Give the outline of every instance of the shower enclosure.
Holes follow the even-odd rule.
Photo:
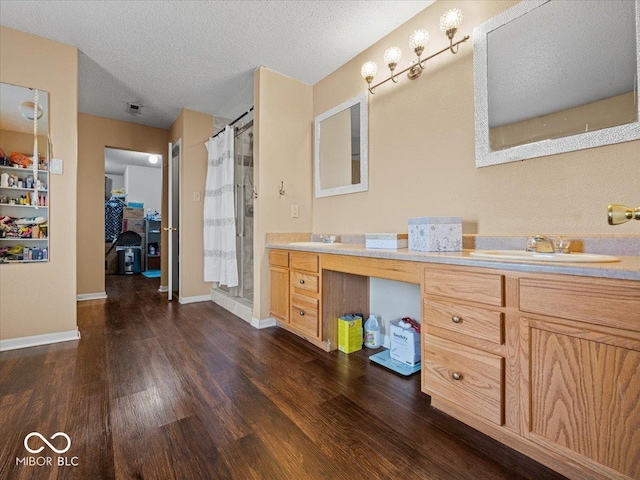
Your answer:
[[[236,253],[238,265],[238,279],[239,283],[237,287],[219,287],[228,295],[241,298],[249,302],[253,302],[253,265],[254,199],[255,193],[253,180],[253,121],[250,114],[248,120],[243,119],[236,124],[234,149],[235,153],[235,197],[236,241]]]

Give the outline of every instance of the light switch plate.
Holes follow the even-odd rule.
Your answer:
[[[297,204],[292,204],[291,207],[291,217],[293,218],[297,218],[299,217],[299,213],[298,206]]]
[[[55,159],[51,159],[50,164],[50,172],[51,174],[55,174],[62,175],[63,173],[63,160],[54,158]]]

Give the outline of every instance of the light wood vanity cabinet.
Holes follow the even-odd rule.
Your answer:
[[[640,333],[640,285],[636,282],[576,278],[563,281],[550,275],[520,279],[521,365],[527,367],[521,378],[525,407],[523,411],[524,436],[550,451],[569,456],[605,478],[640,479]]]
[[[269,254],[270,272],[270,309],[271,315],[297,333],[317,340],[321,339],[322,335],[320,293],[320,278],[319,255],[314,253],[277,250],[270,250]]]
[[[640,282],[560,275],[533,274],[468,267],[430,265],[425,268],[423,319],[423,359],[422,390],[431,395],[433,405],[572,478],[591,478],[640,479]]]
[[[430,267],[425,269],[423,310],[422,363],[422,391],[432,396],[435,407],[439,400],[453,403],[469,414],[489,421],[497,425],[502,425],[504,420],[504,387],[503,328],[504,280],[501,274],[471,271],[454,267]]]

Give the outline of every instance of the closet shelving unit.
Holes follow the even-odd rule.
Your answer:
[[[20,196],[25,196],[29,192],[32,196],[35,189],[13,186],[0,187],[0,220],[6,216],[18,219],[23,218],[44,217],[47,221],[37,227],[44,237],[33,238],[7,237],[5,232],[0,229],[0,248],[4,247],[13,248],[18,245],[23,245],[23,258],[12,260],[0,258],[0,263],[40,263],[49,261],[49,189],[49,170],[38,169],[36,175],[32,167],[23,168],[12,166],[0,165],[0,174],[15,175],[25,186],[27,177],[34,176],[34,180],[39,180],[47,188],[37,189],[38,196],[45,198],[47,205],[19,205]],[[16,204],[4,203],[4,199],[9,202],[13,199]],[[24,255],[24,249],[28,249],[31,255]]]

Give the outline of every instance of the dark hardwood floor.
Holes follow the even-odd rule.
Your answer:
[[[420,392],[419,374],[406,379],[368,362],[369,350],[347,355],[337,352],[325,353],[278,327],[258,330],[210,302],[187,305],[171,304],[157,291],[159,280],[139,276],[107,276],[107,301],[78,303],[78,319],[82,340],[0,353],[0,479],[350,479],[555,479],[563,477],[430,407],[430,398]],[[39,454],[28,453],[23,442],[29,432],[39,432],[60,450],[66,446],[63,438],[50,439],[55,432],[64,432],[71,438],[71,448],[59,456],[39,438],[30,438],[29,448],[45,447]],[[27,458],[50,457],[54,465],[30,466]]]

